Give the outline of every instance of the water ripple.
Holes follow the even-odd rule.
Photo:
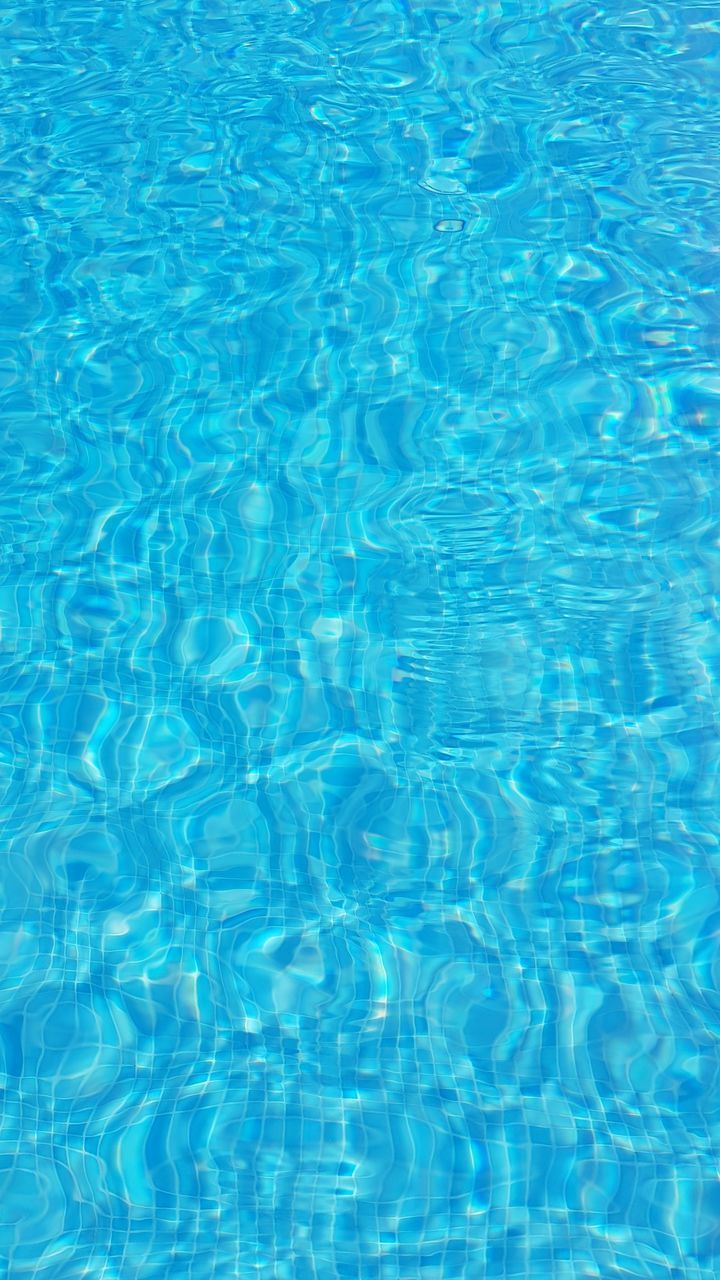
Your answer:
[[[0,448],[0,1250],[8,1280],[206,1280],[252,1272],[268,1280],[383,1280],[601,1276],[707,1280],[718,1272],[718,1050],[718,426],[717,18],[710,7],[490,1],[480,12],[462,0],[326,3],[139,0],[112,8],[46,2],[0,16],[0,148],[6,196],[0,215]]]

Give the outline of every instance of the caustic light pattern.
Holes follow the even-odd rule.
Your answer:
[[[0,1271],[3,1280],[712,1280],[720,1266],[719,511],[720,33],[716,6],[702,3],[420,0],[118,0],[115,4],[15,0],[0,14]]]

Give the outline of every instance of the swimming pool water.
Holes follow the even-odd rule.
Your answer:
[[[710,1280],[720,1265],[719,723],[720,305],[720,22],[707,3],[415,0],[117,0],[116,4],[17,0],[0,15],[0,477],[0,1276],[5,1280],[577,1280]]]

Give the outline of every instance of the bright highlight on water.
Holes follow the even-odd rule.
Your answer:
[[[716,1280],[720,1263],[719,515],[720,511],[720,29],[717,6],[702,3],[422,0],[10,1],[0,25],[0,1280]]]

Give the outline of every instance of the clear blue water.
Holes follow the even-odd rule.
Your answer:
[[[0,284],[0,1277],[4,1280],[621,1280],[710,1280],[720,1267],[720,732],[720,368],[720,21],[714,4],[312,0],[10,1],[0,15]]]

